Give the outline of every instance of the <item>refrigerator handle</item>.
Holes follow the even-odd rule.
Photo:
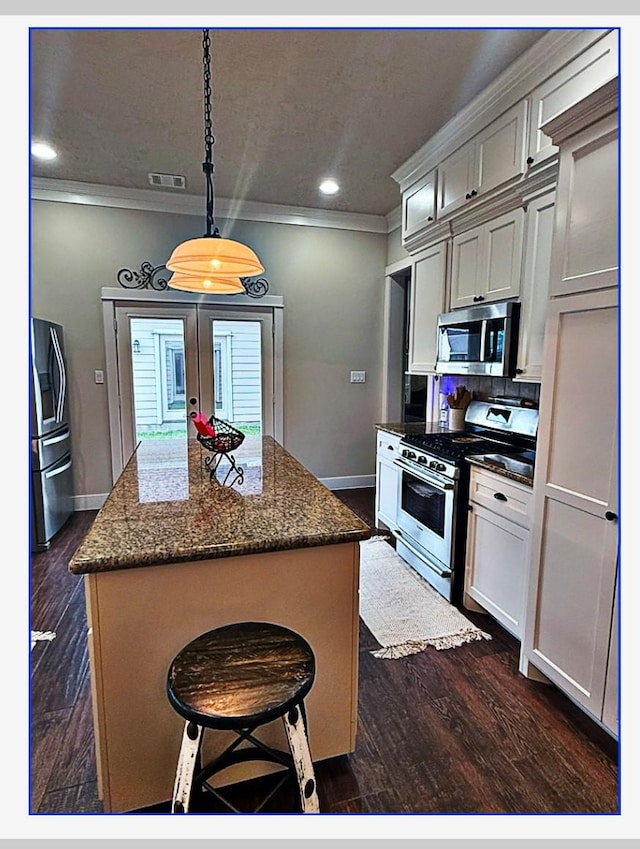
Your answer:
[[[60,467],[55,468],[45,473],[44,476],[47,479],[54,477],[68,470],[72,465],[72,460],[69,460],[67,463]]]
[[[52,327],[50,332],[53,349],[58,363],[60,378],[60,388],[58,394],[56,408],[56,421],[59,423],[63,421],[63,416],[66,392],[66,373],[65,366],[56,330]]]

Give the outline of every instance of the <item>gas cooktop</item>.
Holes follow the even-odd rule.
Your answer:
[[[403,436],[402,443],[432,454],[453,463],[458,463],[466,457],[474,454],[497,453],[505,448],[505,453],[509,450],[517,450],[502,441],[488,439],[468,432],[444,432],[436,433],[409,435]]]

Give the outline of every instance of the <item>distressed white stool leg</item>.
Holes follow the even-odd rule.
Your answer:
[[[202,740],[203,728],[187,720],[184,728],[174,787],[171,809],[171,813],[187,813],[189,805],[194,770]]]
[[[297,776],[303,813],[319,813],[319,803],[316,788],[316,783],[303,716],[301,711],[298,707],[294,707],[283,716],[283,722],[295,768]]]

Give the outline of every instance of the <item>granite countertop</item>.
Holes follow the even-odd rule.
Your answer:
[[[391,423],[378,423],[374,426],[378,429],[401,436],[430,433],[435,433],[450,432],[449,428],[441,425],[437,422],[426,422]]]
[[[470,464],[480,466],[489,470],[497,474],[531,487],[533,486],[533,482],[534,466],[533,462],[526,462],[527,457],[511,457],[507,455],[493,454],[486,454],[468,456],[466,459]]]
[[[261,438],[249,437],[233,455],[244,471],[244,482],[230,487],[210,479],[204,458],[211,455],[195,440],[147,444],[142,442],[119,477],[88,533],[68,564],[71,573],[81,574],[348,542],[366,539],[371,535],[371,529],[270,436]],[[223,458],[218,475],[223,479],[229,463]]]

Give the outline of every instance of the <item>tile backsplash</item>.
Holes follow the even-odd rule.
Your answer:
[[[451,376],[447,375],[439,378],[436,384],[436,390],[438,394],[453,394],[457,385],[463,385],[471,392],[474,399],[481,400],[486,400],[490,397],[499,397],[522,398],[539,404],[540,384],[515,381],[508,378],[481,376]]]

